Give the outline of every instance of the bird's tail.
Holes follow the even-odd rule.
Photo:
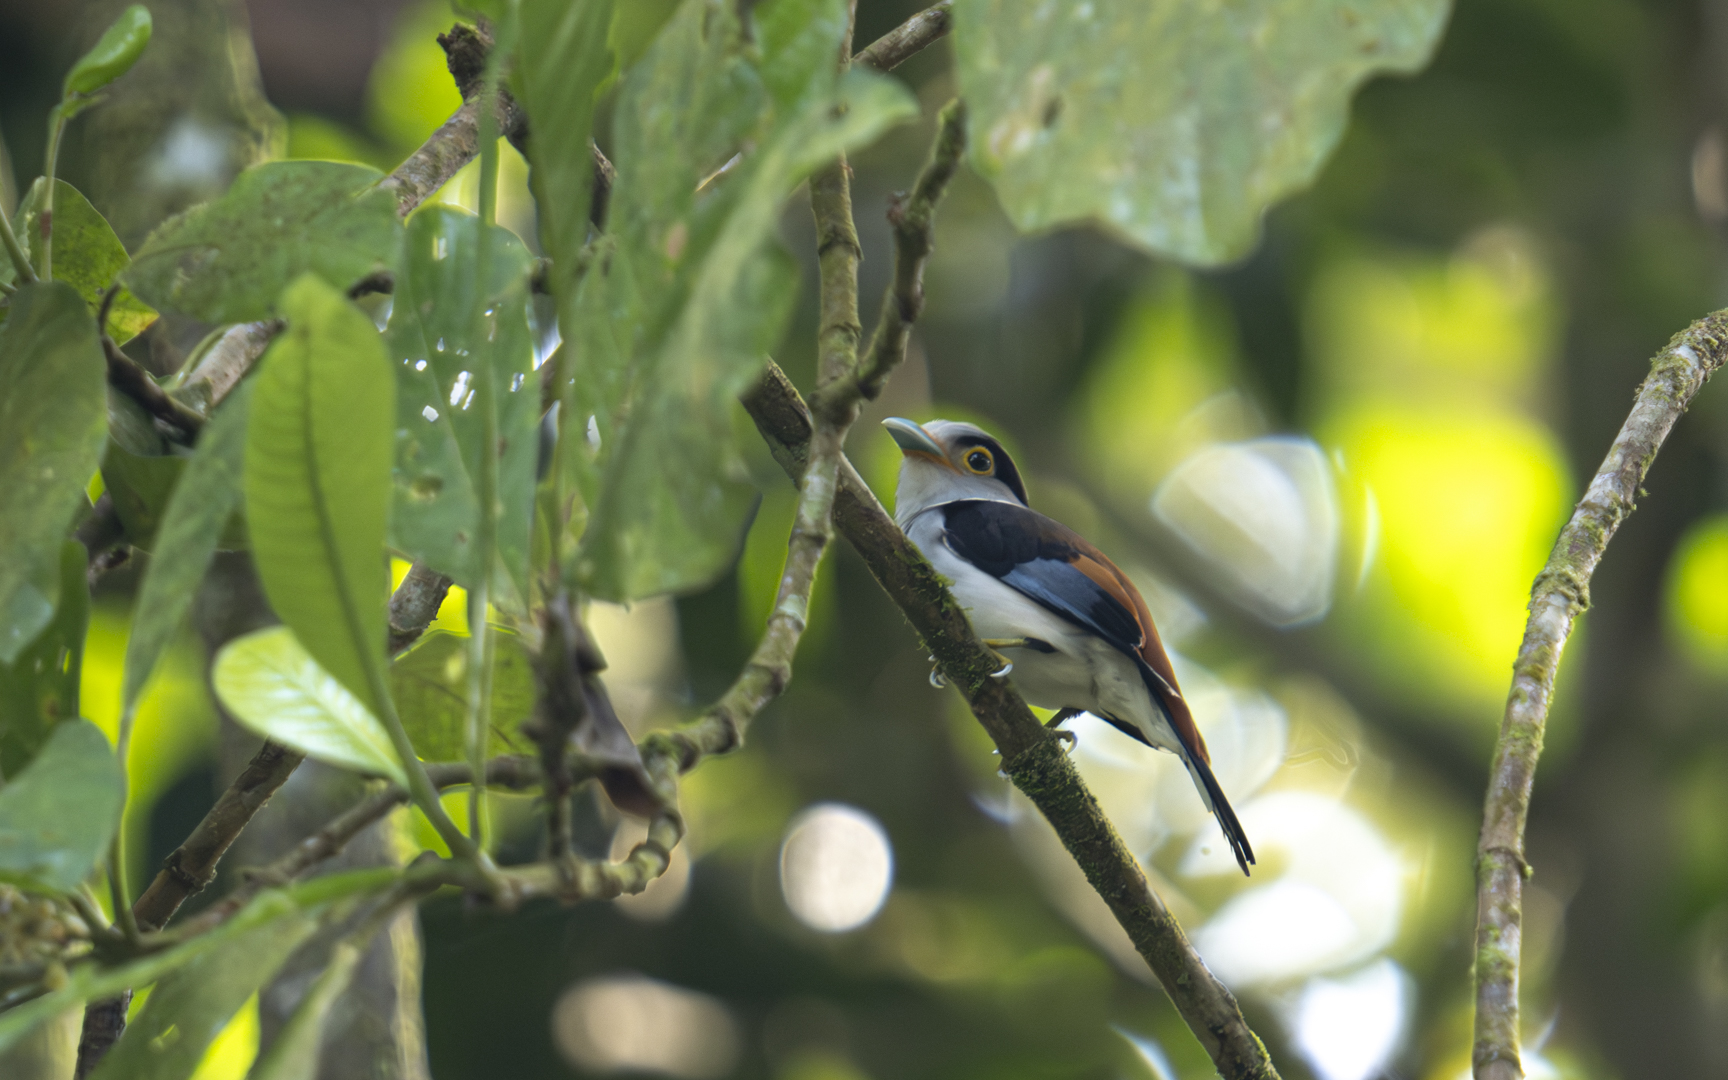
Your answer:
[[[1249,874],[1249,866],[1257,861],[1241,824],[1208,763],[1193,752],[1183,752],[1184,761],[1203,800],[1216,818],[1245,876]]]

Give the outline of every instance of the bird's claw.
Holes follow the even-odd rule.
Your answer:
[[[999,670],[991,673],[991,678],[999,680],[1004,679],[1012,672],[1014,666],[1012,662],[1004,660],[1003,667]]]
[[[940,690],[945,688],[949,685],[947,679],[941,672],[939,667],[933,666],[929,676],[929,681],[932,687]],[[932,656],[928,659],[934,664],[936,657]]]
[[[1066,744],[1066,751],[1071,753],[1074,748],[1077,744],[1077,736],[1072,732],[1064,729],[1056,728],[1050,729],[1052,735]]]

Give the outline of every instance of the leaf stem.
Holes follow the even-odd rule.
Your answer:
[[[62,103],[57,105],[49,112],[48,136],[45,153],[44,174],[45,181],[44,192],[38,219],[41,242],[41,262],[40,275],[43,280],[52,280],[52,229],[58,153],[66,124],[66,115]]]
[[[139,939],[139,928],[132,909],[125,845],[127,806],[131,793],[131,781],[129,767],[129,750],[136,714],[136,703],[132,702],[123,709],[120,717],[115,750],[121,774],[121,806],[118,826],[110,846],[108,858],[108,876],[115,922],[120,928],[128,942],[136,943]]]
[[[19,280],[28,283],[33,283],[38,280],[38,276],[18,240],[11,223],[4,209],[0,207],[0,237],[13,264]]]

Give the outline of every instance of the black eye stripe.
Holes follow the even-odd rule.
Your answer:
[[[988,475],[1004,484],[1022,505],[1028,505],[1024,484],[1014,463],[998,441],[987,435],[967,433],[960,435],[956,442],[966,450],[959,460],[963,463],[968,462],[973,450],[981,450],[990,455],[990,463],[987,471]]]

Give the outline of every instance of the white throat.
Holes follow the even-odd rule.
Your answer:
[[[1019,501],[1002,481],[987,477],[965,475],[918,455],[908,455],[902,459],[896,490],[894,515],[897,524],[904,531],[908,531],[912,520],[925,511],[944,504],[962,500],[996,501],[1019,505]]]

